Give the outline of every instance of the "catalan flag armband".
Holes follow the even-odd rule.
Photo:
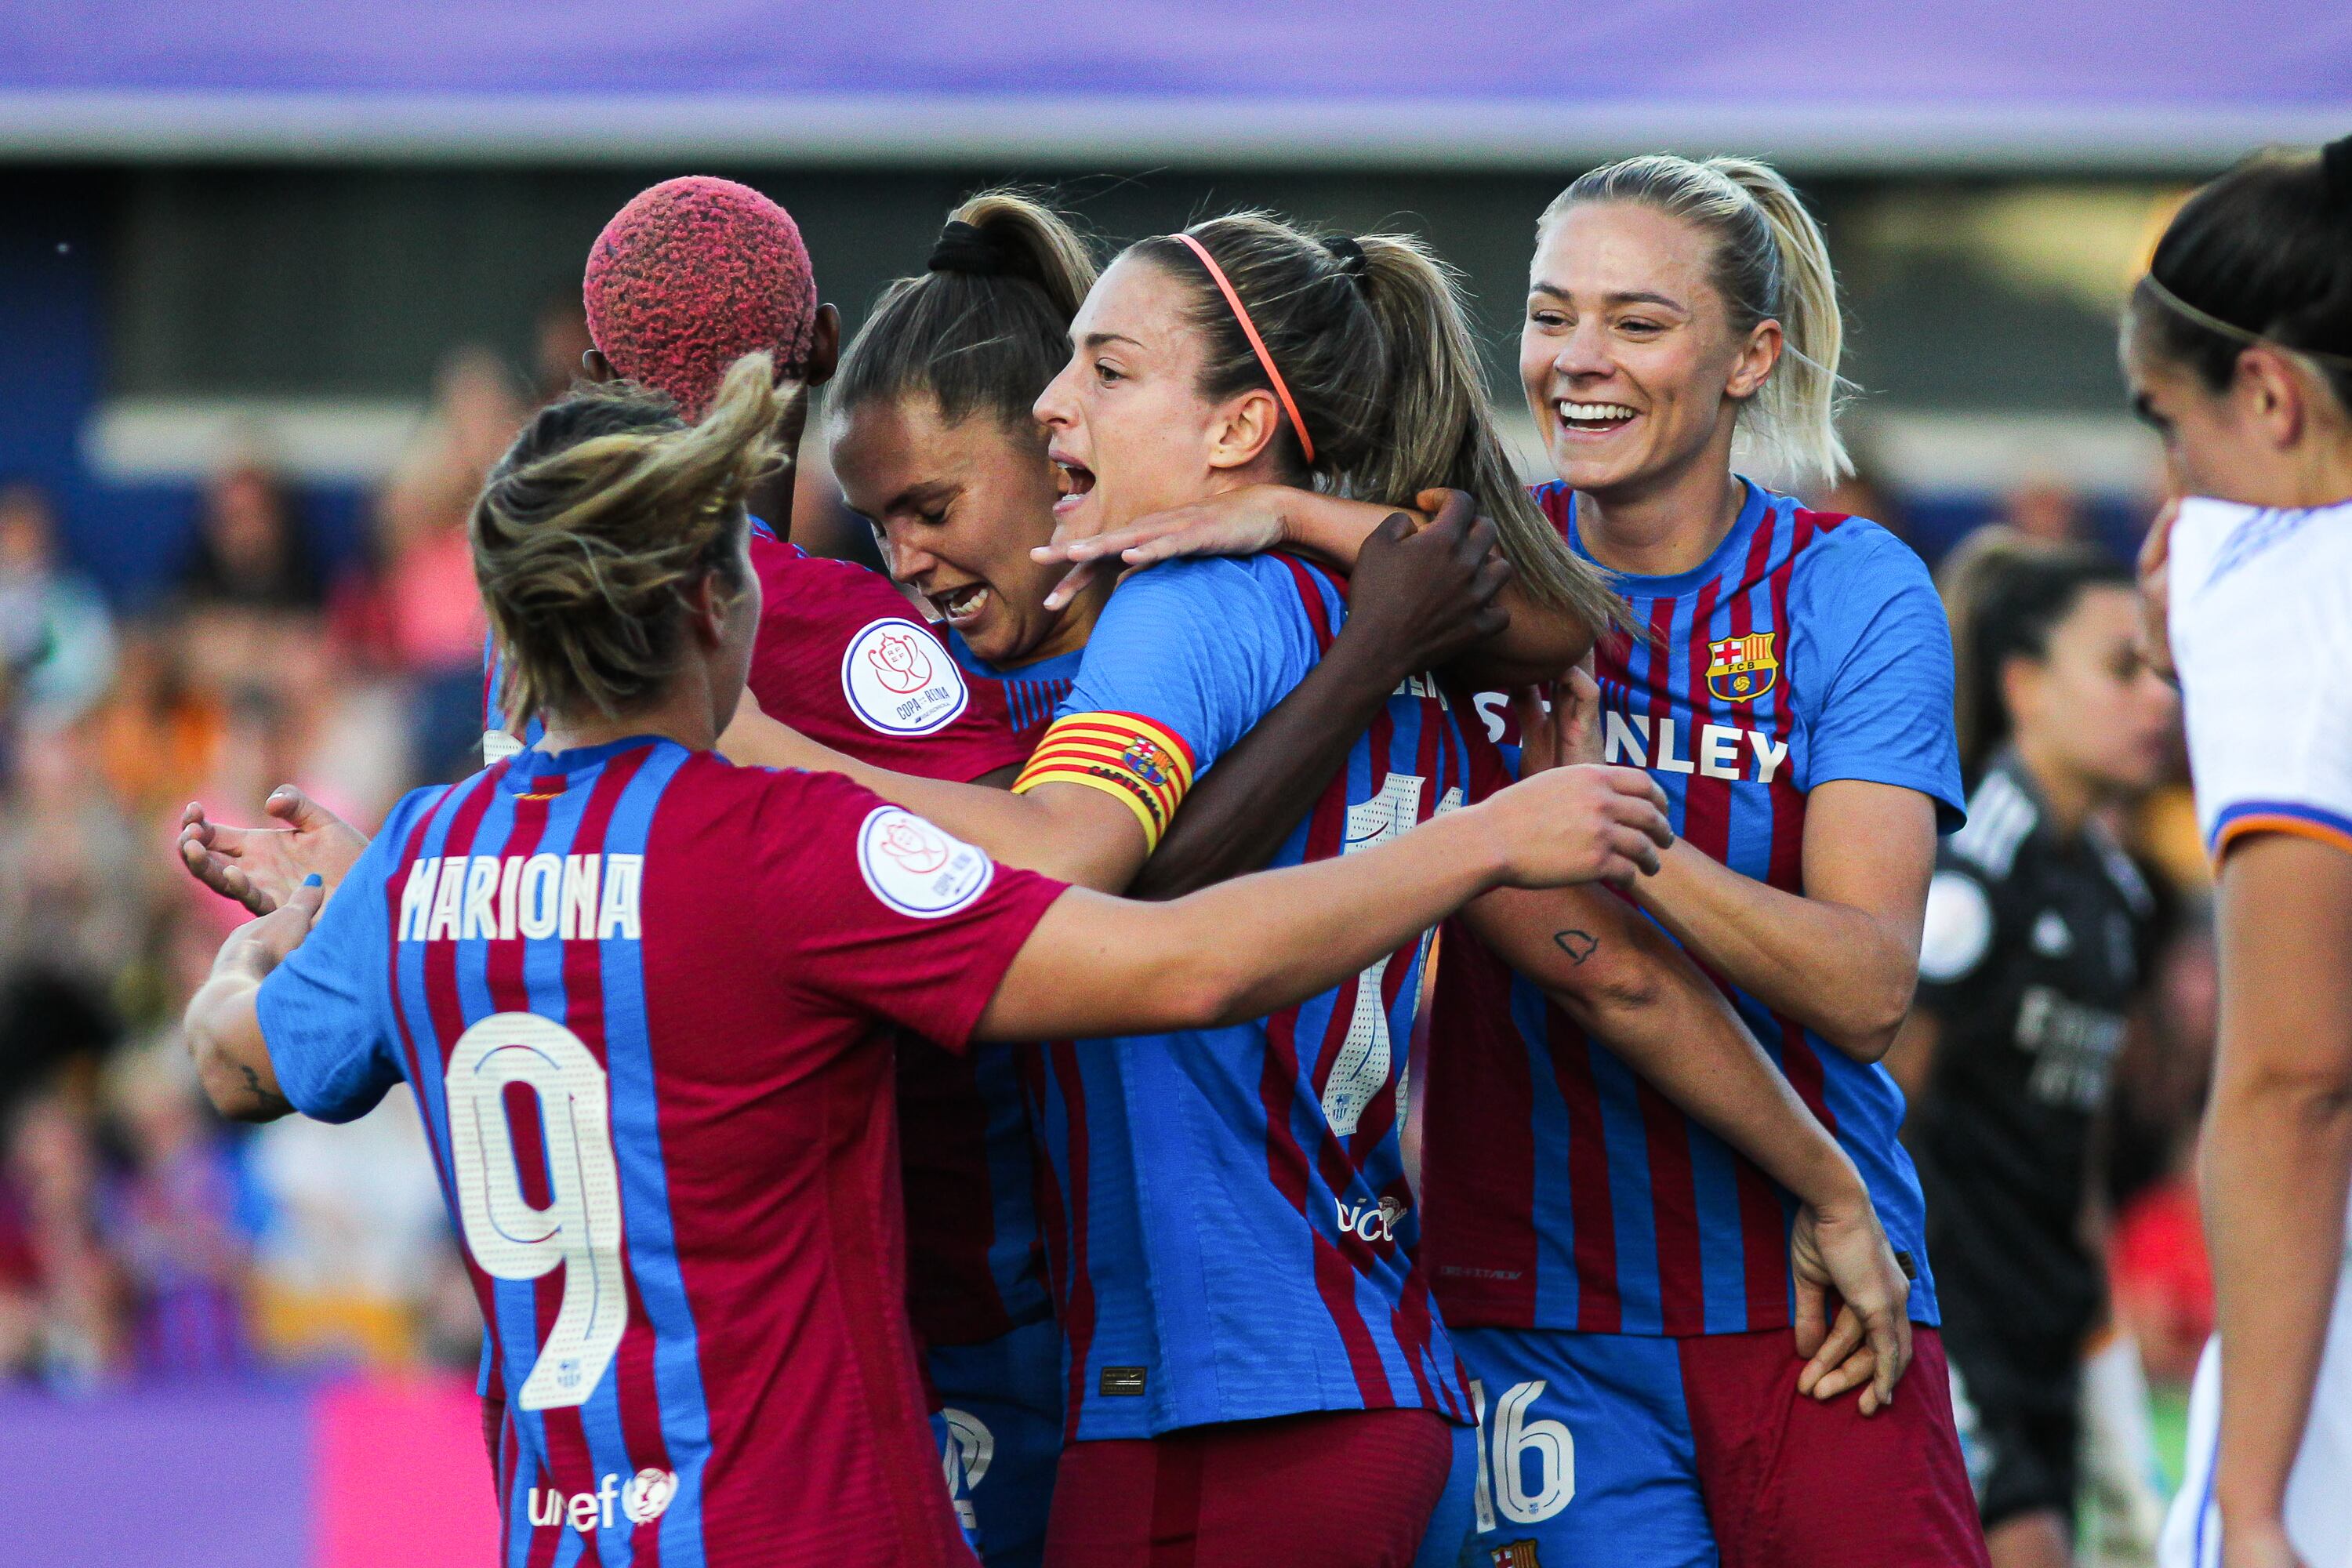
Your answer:
[[[1047,784],[1068,783],[1097,789],[1118,798],[1135,813],[1146,834],[1147,851],[1156,847],[1192,781],[1194,767],[1190,747],[1172,731],[1139,715],[1108,710],[1065,716],[1051,724],[1013,788],[1021,794]]]

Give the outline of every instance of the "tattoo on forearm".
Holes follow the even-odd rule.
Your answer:
[[[274,1114],[284,1114],[292,1111],[291,1104],[281,1095],[263,1086],[254,1068],[248,1064],[239,1063],[238,1068],[246,1081],[247,1086],[255,1097],[259,1108]]]
[[[1572,929],[1555,931],[1553,941],[1574,964],[1581,965],[1600,945],[1598,939],[1584,931]]]

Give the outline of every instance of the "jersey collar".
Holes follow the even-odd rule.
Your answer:
[[[1602,565],[1618,592],[1632,598],[1678,598],[1721,576],[1737,561],[1744,557],[1759,525],[1773,511],[1779,498],[1746,476],[1736,476],[1744,488],[1745,497],[1739,514],[1724,538],[1701,563],[1682,573],[1664,575],[1645,575],[1623,573]],[[1569,543],[1581,557],[1601,566],[1583,543],[1575,521],[1574,499],[1571,493],[1570,521],[1564,531]]]
[[[595,773],[611,758],[635,748],[676,744],[666,737],[648,734],[623,738],[603,743],[555,752],[541,752],[535,744],[512,756],[499,784],[503,792],[519,795],[545,795],[562,793]]]

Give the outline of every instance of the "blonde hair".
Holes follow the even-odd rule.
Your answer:
[[[1853,468],[1836,426],[1843,393],[1851,385],[1837,374],[1843,342],[1834,272],[1822,230],[1787,180],[1769,165],[1749,158],[1717,157],[1699,162],[1671,154],[1648,154],[1623,160],[1582,174],[1549,204],[1538,224],[1539,236],[1573,205],[1617,201],[1645,206],[1694,224],[1714,240],[1712,280],[1729,310],[1731,331],[1744,334],[1764,320],[1779,321],[1783,333],[1783,353],[1742,421],[1742,430],[1795,479],[1832,481]]]
[[[469,526],[476,574],[506,670],[500,700],[510,723],[589,706],[610,718],[655,698],[676,671],[685,645],[686,591],[713,573],[729,597],[742,587],[736,568],[748,489],[783,460],[775,433],[780,415],[802,394],[798,383],[778,387],[769,353],[745,355],[728,371],[699,423],[687,426],[666,396],[629,384],[583,390],[541,412],[495,468],[474,507]]]
[[[1207,250],[1235,289],[1296,404],[1315,451],[1309,463],[1286,423],[1282,437],[1296,466],[1334,494],[1409,508],[1422,490],[1444,487],[1467,491],[1496,526],[1501,547],[1533,597],[1601,631],[1621,618],[1622,606],[1598,569],[1570,550],[1519,483],[1497,434],[1454,271],[1412,236],[1318,237],[1264,212],[1243,212],[1197,224],[1185,232]],[[1193,289],[1191,320],[1208,343],[1201,391],[1216,399],[1270,384],[1240,323],[1196,256],[1174,237],[1158,237],[1129,247]]]

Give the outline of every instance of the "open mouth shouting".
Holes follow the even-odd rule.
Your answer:
[[[1066,516],[1076,510],[1086,497],[1094,488],[1097,479],[1092,470],[1055,450],[1047,454],[1055,468],[1060,494],[1052,510],[1057,517]]]
[[[1637,416],[1637,410],[1621,404],[1603,402],[1581,402],[1560,398],[1554,406],[1563,430],[1570,434],[1595,436],[1610,434],[1622,428]]]
[[[985,583],[971,583],[942,591],[927,593],[926,596],[948,626],[962,628],[982,616],[992,596],[992,590]]]

